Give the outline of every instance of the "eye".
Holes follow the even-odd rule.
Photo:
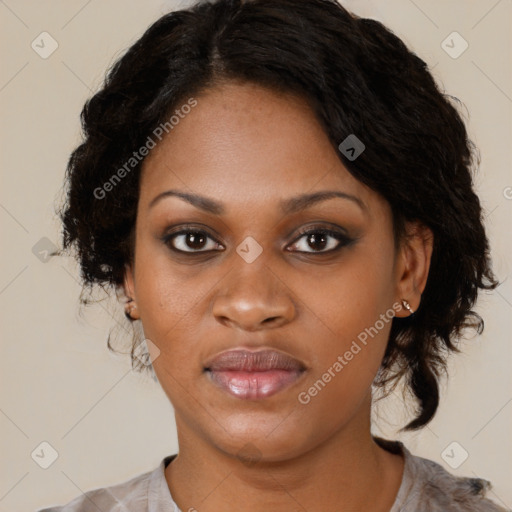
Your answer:
[[[164,237],[163,241],[173,250],[178,252],[193,253],[200,253],[215,250],[222,246],[211,237],[204,230],[190,229],[184,229],[178,232],[172,233]]]
[[[289,247],[298,252],[313,253],[322,253],[333,252],[355,241],[342,232],[324,228],[308,228],[310,229],[305,229],[298,234],[302,235]]]

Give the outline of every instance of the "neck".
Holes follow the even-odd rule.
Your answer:
[[[225,453],[188,428],[177,419],[180,449],[178,457],[165,469],[166,479],[174,500],[183,511],[196,510],[202,512],[224,510],[241,510],[254,512],[268,509],[277,512],[295,510],[315,510],[345,512],[360,510],[371,512],[389,512],[396,498],[403,475],[403,458],[381,448],[373,439],[370,432],[370,414],[368,413],[335,433],[327,440],[313,449],[287,460],[243,462],[236,456]]]

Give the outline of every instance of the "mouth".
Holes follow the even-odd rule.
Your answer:
[[[221,389],[240,399],[254,400],[269,397],[290,386],[300,378],[307,368],[296,359],[286,354],[273,350],[263,350],[255,352],[241,349],[221,353],[206,364],[204,369],[211,381]]]

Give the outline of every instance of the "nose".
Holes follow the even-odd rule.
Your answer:
[[[231,269],[219,285],[220,289],[213,302],[212,312],[217,321],[224,325],[247,331],[255,331],[283,326],[292,321],[296,313],[296,309],[290,288],[286,285],[285,280],[272,269],[261,261],[250,263],[240,260]]]

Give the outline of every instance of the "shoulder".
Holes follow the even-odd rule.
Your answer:
[[[135,501],[140,501],[147,493],[151,472],[147,472],[115,485],[90,490],[78,496],[68,503],[64,505],[48,507],[37,511],[38,512],[98,512],[99,509],[103,512],[111,512],[123,510],[123,505],[131,504]],[[129,509],[135,511],[139,508],[132,507]],[[140,510],[145,510],[141,506]]]
[[[410,510],[427,510],[431,512],[508,512],[487,497],[492,487],[491,483],[485,479],[457,476],[450,473],[439,464],[431,460],[413,455],[403,446],[406,463],[404,474],[404,479],[409,481],[409,490],[406,500],[415,504]],[[405,507],[401,511],[405,512],[410,509]]]
[[[148,507],[148,499],[151,484],[159,477],[165,466],[174,456],[168,456],[164,458],[156,469],[138,475],[128,480],[111,486],[92,489],[75,498],[67,504],[40,509],[36,512],[98,512],[99,509],[103,512],[123,512],[128,509],[132,512],[146,511]]]

